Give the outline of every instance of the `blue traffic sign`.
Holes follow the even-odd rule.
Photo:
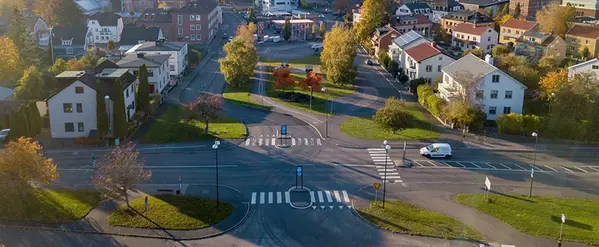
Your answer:
[[[531,168],[531,174],[534,174],[534,168]]]
[[[296,166],[296,174],[299,178],[300,177],[303,175],[303,167],[301,166]]]
[[[287,125],[281,125],[281,134],[283,135],[287,135]]]

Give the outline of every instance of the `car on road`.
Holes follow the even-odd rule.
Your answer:
[[[327,8],[326,7],[323,11],[323,13],[331,13],[331,10]]]
[[[452,157],[452,151],[451,146],[447,143],[434,143],[429,145],[428,145],[420,149],[420,153],[422,156],[426,156],[428,158],[448,158],[448,159]]]
[[[233,36],[229,36],[228,39],[228,41],[232,41],[234,39]]]
[[[372,60],[368,59],[367,61],[366,59],[366,64],[369,65],[373,65],[373,64]]]
[[[311,46],[311,49],[318,50],[318,49],[322,49],[323,45],[324,44],[315,44]]]
[[[3,142],[8,140],[10,132],[10,129],[4,129],[0,131],[0,141],[2,141]]]

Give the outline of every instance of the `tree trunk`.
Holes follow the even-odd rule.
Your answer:
[[[207,119],[205,122],[205,135],[208,135],[209,129],[209,122]]]
[[[127,189],[123,189],[124,197],[125,197],[126,205],[129,207],[131,207],[129,201],[128,196]]]

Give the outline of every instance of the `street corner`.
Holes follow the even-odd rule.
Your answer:
[[[242,193],[237,189],[231,186],[219,184],[218,186],[215,184],[194,184],[192,185],[187,185],[185,193],[187,195],[198,196],[207,198],[216,199],[217,195],[220,200],[226,201],[232,203],[241,203],[247,201]]]

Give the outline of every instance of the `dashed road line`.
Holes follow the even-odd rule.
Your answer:
[[[525,171],[529,169],[526,169],[523,167],[517,164],[513,164],[516,166]]]
[[[483,168],[479,166],[472,162],[468,162],[471,164],[477,167],[478,168]]]
[[[464,168],[466,168],[466,166],[465,166],[459,162],[454,162],[457,164],[463,167]]]
[[[513,169],[507,166],[502,163],[497,163],[500,165],[510,170],[511,170]]]
[[[546,165],[543,166],[547,168],[548,168],[554,171],[555,172],[559,172],[557,170],[553,168]]]
[[[485,164],[493,168],[494,169],[498,169],[498,168],[494,166],[487,162],[485,162]]]

